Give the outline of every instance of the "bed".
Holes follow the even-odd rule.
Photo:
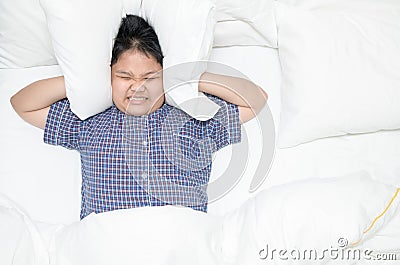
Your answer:
[[[216,154],[209,189],[208,214],[177,206],[147,207],[92,214],[80,221],[80,161],[78,153],[43,144],[43,132],[26,124],[14,112],[9,102],[10,97],[20,89],[33,81],[63,74],[70,78],[71,96],[77,95],[76,109],[83,117],[97,111],[108,102],[93,98],[84,104],[77,99],[92,91],[76,91],[74,84],[82,81],[71,66],[84,59],[77,53],[70,62],[63,57],[66,49],[72,49],[74,43],[66,43],[62,32],[81,34],[78,29],[60,31],[60,17],[69,17],[74,10],[64,1],[42,1],[32,9],[20,8],[28,2],[20,0],[17,13],[15,4],[0,3],[1,9],[6,11],[0,21],[0,66],[0,111],[2,118],[0,136],[0,264],[307,264],[393,264],[400,259],[400,156],[400,102],[399,75],[395,69],[400,69],[400,4],[395,1],[328,1],[312,0],[250,1],[246,4],[235,0],[195,1],[170,1],[168,7],[157,7],[158,1],[114,1],[113,10],[118,9],[117,13],[110,12],[110,1],[98,2],[98,14],[105,10],[109,12],[105,20],[117,17],[128,11],[146,16],[161,28],[165,21],[160,14],[172,12],[188,24],[176,30],[174,37],[189,35],[188,28],[200,33],[202,45],[194,50],[174,49],[174,40],[168,39],[167,30],[160,30],[159,36],[168,48],[169,64],[176,64],[178,50],[190,59],[205,59],[247,77],[262,87],[269,94],[268,103],[257,118],[243,125],[243,142],[223,149]],[[233,164],[239,151],[240,173],[232,172]],[[19,16],[25,26],[12,28],[10,22]],[[25,46],[10,40],[10,31],[13,38],[24,36]],[[191,4],[199,5],[196,13],[183,12],[194,8]],[[86,4],[80,3],[81,12],[87,16]],[[222,178],[226,181],[222,193],[219,185]],[[37,46],[30,50],[26,48],[29,41]],[[39,29],[46,29],[30,36],[28,32]],[[69,5],[78,5],[78,1],[70,1]],[[107,37],[116,29],[110,28]],[[55,12],[62,7],[63,13]]]

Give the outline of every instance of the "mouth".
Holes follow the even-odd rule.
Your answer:
[[[132,105],[140,105],[145,104],[148,100],[148,98],[146,97],[139,97],[135,96],[131,96],[126,98],[129,100],[129,104]]]
[[[128,99],[131,101],[144,101],[148,99],[149,98],[143,97],[129,97]]]

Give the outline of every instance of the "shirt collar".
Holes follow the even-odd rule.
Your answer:
[[[169,112],[173,107],[172,106],[165,103],[161,106],[161,107],[151,113],[147,115],[140,116],[140,118],[145,118],[146,116],[149,120],[160,119],[164,118]],[[112,107],[113,111],[117,117],[115,117],[121,121],[127,116],[124,112],[120,111],[113,103]],[[131,116],[129,117],[134,117],[132,116]]]

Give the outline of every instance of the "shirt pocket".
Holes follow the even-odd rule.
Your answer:
[[[212,145],[213,141],[210,139],[203,139],[191,136],[186,134],[180,133],[173,133],[173,142],[172,146],[173,150],[173,157],[171,162],[180,170],[187,171],[198,171],[202,170],[207,167],[212,163]]]

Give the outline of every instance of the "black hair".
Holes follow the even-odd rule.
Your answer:
[[[114,43],[112,51],[111,66],[115,64],[122,53],[128,50],[136,50],[144,54],[149,57],[150,56],[154,57],[158,63],[162,66],[164,57],[161,49],[157,35],[153,28],[146,20],[141,17],[134,15],[128,14],[122,19],[116,38],[114,39]]]

